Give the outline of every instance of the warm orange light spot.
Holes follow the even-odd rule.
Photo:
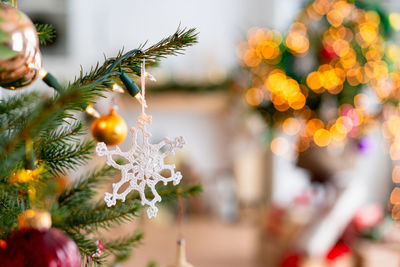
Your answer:
[[[293,52],[297,54],[303,54],[307,52],[309,48],[309,41],[307,37],[303,34],[298,32],[290,32],[286,40],[286,44],[289,49]]]
[[[243,60],[246,65],[250,67],[254,67],[260,64],[261,60],[261,59],[257,54],[256,50],[254,49],[250,49],[246,51],[244,55]]]
[[[348,69],[353,67],[356,65],[357,61],[356,54],[353,49],[350,48],[345,54],[341,56],[340,61],[340,63],[344,69]]]
[[[119,85],[116,83],[114,83],[112,89],[114,92],[123,93],[124,93],[124,89]]]
[[[333,49],[337,55],[339,55],[341,57],[345,56],[349,53],[350,49],[350,44],[346,40],[340,39],[338,40],[336,40],[333,44]]]
[[[330,65],[328,64],[324,64],[319,67],[319,78],[322,85],[322,86],[328,90],[335,90],[337,86],[342,86],[345,78],[345,72],[340,68],[334,68]]]
[[[346,76],[347,74],[347,80],[350,85],[355,86],[359,85],[362,81],[363,79],[362,74],[360,68],[354,68],[356,69],[351,69],[347,71]]]
[[[47,74],[48,72],[46,70],[42,69],[40,69],[38,73],[41,78],[44,78]]]
[[[307,122],[306,127],[306,132],[309,136],[313,136],[318,129],[324,128],[324,124],[321,120],[314,118],[316,119],[311,119],[311,120]]]
[[[300,93],[297,93],[295,96],[291,97],[288,99],[289,105],[292,109],[297,110],[299,110],[303,108],[306,102],[306,99],[304,95]]]
[[[392,181],[395,183],[400,183],[400,166],[395,166],[392,173]]]
[[[336,122],[337,124],[341,124],[345,127],[347,132],[349,132],[353,129],[354,125],[353,121],[352,120],[352,119],[347,116],[342,116],[338,118]]]
[[[341,13],[338,9],[334,9],[327,13],[327,19],[330,24],[335,27],[339,27],[342,23],[343,22],[343,18]]]
[[[396,134],[400,133],[400,117],[398,116],[393,115],[391,116],[390,116],[387,122],[388,128],[390,132],[392,135],[396,135]]]
[[[347,133],[347,131],[343,124],[339,123],[335,123],[330,129],[331,136],[333,140],[339,141],[343,141],[346,137]]]
[[[390,199],[390,203],[393,204],[400,204],[400,188],[396,187],[397,188],[394,188],[391,194]]]
[[[320,1],[315,1],[312,5],[315,11],[321,15],[325,15],[330,9],[332,4],[332,1],[327,0],[324,0]]]
[[[360,93],[361,94],[357,94],[354,98],[354,103],[356,108],[362,110],[363,110],[369,106],[369,99],[367,95]]]
[[[291,135],[295,135],[299,133],[301,128],[301,125],[298,119],[294,118],[288,118],[283,122],[282,127],[283,130],[286,134]]]
[[[31,209],[27,210],[26,209],[25,214],[26,218],[33,218],[35,215],[35,211]]]
[[[283,104],[287,105],[286,100],[284,97],[278,94],[273,94],[271,99],[274,105],[285,105]]]
[[[266,81],[266,87],[270,89],[272,92],[277,91],[277,88],[279,88],[280,84],[284,82],[286,79],[286,75],[280,70],[273,70],[269,75]]]
[[[398,143],[393,143],[390,147],[390,156],[392,160],[400,160],[400,144]]]
[[[308,87],[314,91],[315,91],[321,88],[321,84],[318,73],[316,72],[311,72],[307,77],[306,82]]]
[[[360,34],[363,40],[368,44],[369,44],[373,42],[377,39],[378,33],[377,29],[373,25],[373,24],[368,23],[364,23],[360,28]]]
[[[400,50],[398,46],[396,45],[388,45],[386,53],[387,53],[387,57],[393,62],[395,62],[399,61],[400,57]]]
[[[305,26],[302,22],[295,22],[293,23],[292,23],[289,30],[295,32],[302,33],[300,34],[305,34],[307,30],[306,24]]]
[[[392,209],[392,218],[395,220],[399,220],[400,218],[400,204],[396,204]]]
[[[255,47],[261,42],[268,40],[268,37],[271,33],[270,34],[270,30],[266,29],[257,28],[253,28],[249,30],[247,34],[248,42],[251,47]]]
[[[365,18],[367,22],[368,20],[368,22],[373,24],[377,26],[380,24],[380,16],[376,11],[370,10],[366,12],[365,13]]]
[[[245,97],[248,104],[253,106],[257,106],[261,104],[263,100],[263,93],[260,89],[256,88],[252,88],[248,90],[247,91]]]
[[[264,59],[271,59],[275,58],[280,54],[280,50],[278,46],[278,44],[273,41],[266,41],[260,44],[260,50],[261,54]]]
[[[274,154],[280,155],[284,155],[288,150],[289,149],[289,145],[288,141],[285,138],[279,137],[273,139],[270,146],[271,150]]]
[[[310,146],[310,139],[308,138],[300,138],[300,139],[297,143],[295,147],[296,151],[299,152],[303,152],[307,150]]]
[[[278,111],[283,112],[289,109],[289,105],[286,103],[281,104],[279,105],[275,103],[274,102],[274,106]]]
[[[320,129],[316,131],[313,137],[315,144],[321,147],[327,146],[330,142],[331,138],[330,132],[328,130],[324,129]]]
[[[90,104],[90,105],[87,106],[85,112],[86,110],[86,113],[96,118],[99,118],[100,116],[100,115],[97,110],[93,107],[94,106]]]

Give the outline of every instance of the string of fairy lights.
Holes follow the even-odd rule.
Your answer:
[[[305,151],[311,146],[343,148],[349,140],[360,140],[379,125],[390,147],[389,154],[394,163],[393,182],[400,183],[400,165],[395,165],[400,159],[400,47],[394,42],[393,33],[400,30],[400,15],[396,13],[386,13],[380,7],[360,1],[332,0],[316,0],[308,2],[300,12],[285,34],[265,28],[254,28],[248,31],[246,42],[239,43],[238,52],[242,65],[248,71],[250,85],[246,92],[245,97],[248,104],[255,107],[263,116],[270,126],[283,132],[284,135],[273,138],[269,146],[273,153],[282,155],[292,148],[299,153]],[[400,219],[400,189],[396,188],[392,193],[391,202],[394,206],[392,215],[396,219]],[[289,140],[291,136],[297,140],[293,144]]]

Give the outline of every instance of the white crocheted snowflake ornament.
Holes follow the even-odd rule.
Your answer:
[[[175,164],[165,164],[164,160],[166,156],[174,154],[176,148],[182,148],[185,143],[183,137],[178,137],[173,140],[166,138],[158,144],[149,144],[149,138],[151,135],[146,128],[146,124],[151,124],[151,116],[143,114],[137,118],[138,126],[130,128],[132,135],[132,147],[126,152],[121,151],[118,146],[113,150],[109,150],[104,142],[97,143],[96,151],[99,156],[106,156],[108,165],[120,170],[122,176],[121,180],[117,183],[112,184],[113,189],[112,193],[106,193],[104,199],[108,207],[115,205],[118,199],[125,201],[127,194],[133,190],[137,190],[140,195],[142,205],[148,205],[147,214],[149,218],[156,217],[158,210],[156,203],[162,200],[155,187],[157,183],[161,181],[165,186],[169,182],[173,182],[173,186],[179,184],[182,178],[181,172],[175,172]],[[126,159],[129,163],[121,165],[115,162],[112,156],[119,156]],[[154,196],[151,200],[147,199],[145,192],[146,186],[149,188]],[[125,183],[130,183],[126,190],[120,193],[118,192]],[[167,170],[170,176],[166,177],[159,173]],[[138,133],[141,132],[141,144],[138,143]]]
[[[121,180],[117,183],[112,184],[113,189],[112,193],[106,193],[104,199],[108,207],[116,205],[117,198],[125,202],[127,194],[134,190],[138,191],[140,195],[142,205],[148,205],[147,214],[149,218],[155,217],[159,211],[155,204],[162,200],[155,187],[160,180],[165,186],[169,181],[176,185],[180,183],[182,176],[180,172],[175,172],[175,164],[165,164],[164,160],[166,156],[173,155],[176,148],[182,148],[185,143],[183,137],[178,137],[173,140],[166,138],[158,144],[150,144],[149,139],[151,135],[146,128],[146,124],[151,124],[151,117],[145,113],[146,104],[145,95],[145,79],[146,75],[144,59],[141,68],[141,94],[138,94],[142,109],[142,113],[137,119],[137,126],[130,129],[132,136],[132,147],[126,152],[121,151],[118,146],[113,150],[109,150],[104,142],[97,143],[96,151],[99,156],[106,156],[106,163],[111,166],[121,171]],[[116,163],[112,156],[119,156],[126,159],[128,163],[121,165]],[[150,189],[154,197],[150,200],[146,197],[145,192],[146,187]],[[130,184],[123,192],[119,193],[120,188],[126,183]],[[169,174],[168,178],[159,173],[161,173],[167,171]],[[137,141],[141,138],[141,142]]]

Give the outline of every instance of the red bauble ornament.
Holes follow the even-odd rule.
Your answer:
[[[328,62],[332,60],[333,59],[337,58],[338,56],[335,52],[332,46],[328,45],[325,45],[321,47],[320,54],[320,58],[322,61],[323,62]]]
[[[16,232],[6,240],[6,245],[4,249],[0,249],[0,266],[7,267],[22,267],[26,266],[35,267],[79,267],[81,263],[81,256],[78,248],[74,242],[64,233],[61,230],[54,228],[44,230],[30,229],[24,229]]]

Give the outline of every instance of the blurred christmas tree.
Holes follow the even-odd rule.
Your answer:
[[[40,75],[43,81],[57,90],[54,97],[48,97],[38,92],[27,92],[0,99],[0,266],[79,266],[80,258],[100,265],[108,256],[113,255],[115,260],[121,260],[128,257],[133,247],[137,246],[144,236],[139,232],[114,240],[101,239],[100,230],[108,230],[116,225],[130,221],[137,217],[142,209],[139,193],[130,193],[124,202],[108,208],[104,201],[96,201],[98,188],[106,183],[111,183],[114,173],[114,168],[101,166],[75,179],[73,184],[64,186],[62,177],[84,165],[93,157],[94,140],[81,138],[88,133],[81,120],[81,114],[107,92],[118,84],[126,89],[133,96],[141,90],[130,80],[141,75],[141,65],[144,59],[147,67],[156,64],[164,56],[181,54],[185,48],[197,42],[197,34],[194,29],[180,30],[156,44],[147,48],[143,47],[106,59],[102,64],[98,64],[87,73],[81,72],[80,76],[65,86],[61,86],[52,75],[42,68],[41,59],[35,28],[28,18],[18,10],[2,3],[0,9],[0,86],[10,89],[20,89],[34,81]],[[199,185],[160,185],[157,192],[165,199],[194,195],[202,190]],[[52,27],[48,25],[35,25],[41,43],[50,42],[54,35]],[[149,190],[144,193],[151,198],[154,194]],[[79,249],[80,255],[75,248],[74,242]]]
[[[399,61],[400,49],[391,39],[393,32],[400,28],[400,15],[393,13],[387,14],[378,5],[363,1],[339,0],[315,0],[307,3],[301,10],[285,35],[273,30],[257,28],[248,31],[248,41],[241,44],[239,48],[243,66],[250,75],[250,86],[246,93],[246,100],[262,114],[268,124],[281,130],[289,136],[300,136],[295,146],[297,152],[303,152],[314,144],[323,147],[330,145],[338,147],[343,146],[349,138],[360,138],[379,120],[388,120],[388,110],[396,110],[400,91]],[[270,144],[274,153],[281,153],[282,147],[288,147],[286,140],[279,137]]]

